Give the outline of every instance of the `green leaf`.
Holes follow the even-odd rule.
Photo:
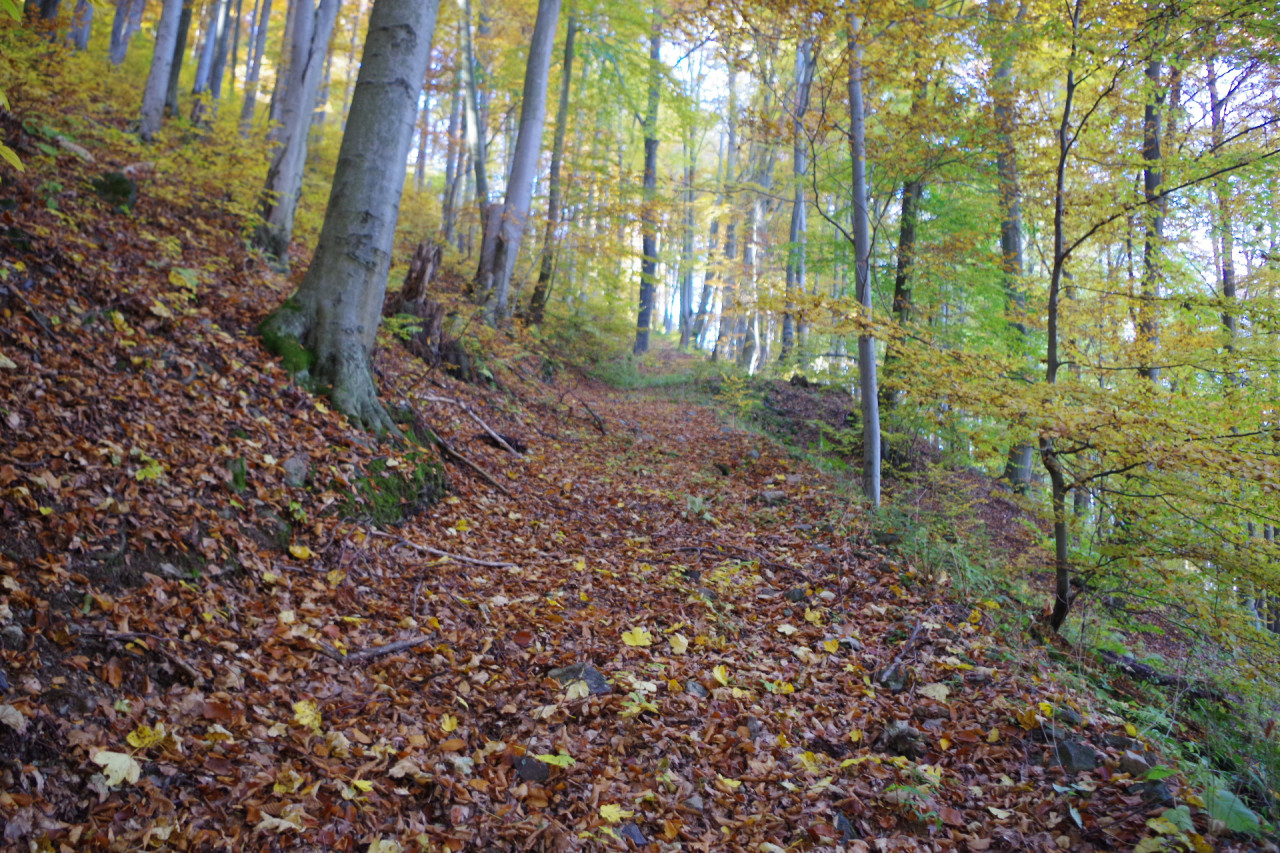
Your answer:
[[[21,20],[21,11],[16,0],[0,0],[0,10],[9,15],[13,20]]]
[[[536,759],[545,763],[563,768],[566,768],[575,763],[574,757],[562,752],[558,755],[546,754],[539,754],[532,756]]]
[[[1237,796],[1228,790],[1214,789],[1206,792],[1204,798],[1206,809],[1213,818],[1223,822],[1231,832],[1256,832],[1260,830],[1260,818]]]
[[[1156,766],[1149,769],[1145,775],[1145,779],[1150,780],[1161,780],[1176,775],[1177,771],[1172,768],[1161,766]]]
[[[1180,830],[1184,832],[1193,832],[1195,828],[1190,811],[1188,806],[1185,805],[1165,810],[1161,815],[1162,818],[1175,826]]]
[[[0,143],[0,158],[9,164],[18,171],[23,171],[24,168],[16,153],[12,149]]]

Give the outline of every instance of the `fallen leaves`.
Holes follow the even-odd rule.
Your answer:
[[[134,784],[138,782],[141,774],[141,765],[132,757],[126,754],[107,750],[99,750],[91,759],[102,768],[107,784],[113,787],[119,786],[123,783]]]

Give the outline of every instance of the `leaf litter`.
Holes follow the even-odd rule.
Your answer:
[[[85,227],[70,231],[39,204],[32,177],[14,181],[15,206],[0,217],[32,238],[30,249],[0,243],[0,402],[0,590],[4,703],[0,705],[0,816],[8,849],[657,850],[1110,850],[1169,837],[1201,850],[1205,813],[1181,826],[1162,816],[1184,787],[1177,776],[1161,780],[1167,804],[1118,768],[1124,751],[1159,760],[1121,719],[1074,711],[1075,725],[1057,723],[1059,709],[1089,710],[1090,700],[1044,676],[1034,651],[1011,653],[993,632],[989,601],[940,604],[941,591],[903,584],[904,564],[863,527],[839,486],[762,437],[723,425],[712,412],[650,392],[619,392],[569,374],[539,382],[537,356],[489,339],[497,390],[483,390],[430,372],[393,344],[377,357],[385,398],[408,409],[505,486],[454,467],[449,496],[393,529],[375,529],[348,500],[358,480],[412,468],[408,449],[379,447],[287,377],[262,349],[252,330],[289,288],[243,251],[219,210],[141,200],[131,217],[95,210],[87,194],[69,194],[62,211]],[[528,438],[519,455],[476,439],[473,412],[504,434]],[[187,190],[159,173],[149,195],[180,199]],[[308,483],[289,478],[285,462],[305,455]],[[550,672],[578,665],[583,673],[563,684]]]

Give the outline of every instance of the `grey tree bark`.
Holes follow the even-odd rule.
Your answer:
[[[478,285],[481,293],[492,292],[486,311],[493,323],[501,323],[507,316],[511,280],[525,230],[532,199],[533,185],[539,157],[546,110],[546,94],[561,0],[540,0],[530,44],[520,111],[519,128],[514,150],[510,175],[491,270],[483,270]]]
[[[486,233],[487,213],[489,198],[487,174],[487,157],[485,127],[481,120],[482,115],[478,80],[479,70],[475,55],[471,26],[471,12],[469,0],[457,0],[462,17],[459,25],[463,52],[461,69],[465,94],[465,117],[466,125],[465,140],[474,171],[475,198],[478,204],[482,234]]]
[[[194,12],[195,0],[186,0],[183,6],[178,25],[177,40],[168,82],[165,103],[165,113],[172,116],[179,114],[179,86],[181,71],[185,56],[191,22]]]
[[[728,360],[733,358],[733,326],[736,321],[735,304],[737,274],[734,265],[737,255],[737,217],[732,195],[732,190],[737,180],[736,76],[731,67],[728,80],[728,95],[726,120],[728,127],[726,163],[722,194],[729,197],[723,256],[724,266],[720,316],[717,338],[711,354],[712,361],[722,358]]]
[[[1015,332],[1017,343],[1025,348],[1028,332],[1020,317],[1026,308],[1026,294],[1023,282],[1024,262],[1020,181],[1014,137],[1015,123],[1014,104],[1013,51],[1012,46],[1002,45],[1000,57],[993,73],[993,109],[997,138],[997,177],[1001,209],[1000,241],[1007,312],[1013,315],[1009,325]],[[1016,441],[1008,450],[1003,476],[1017,493],[1025,493],[1030,486],[1033,450],[1030,441]],[[1023,0],[1012,22],[1013,26],[1020,26],[1025,16],[1027,5]],[[992,4],[991,10],[993,18],[999,19],[1003,9],[1003,0]],[[1008,26],[997,19],[997,25],[1003,30]],[[997,38],[1006,37],[1004,31]]]
[[[462,182],[464,159],[460,136],[462,129],[462,108],[461,73],[459,69],[456,73],[452,89],[450,116],[447,133],[446,164],[445,186],[442,198],[442,241],[444,245],[452,245],[456,226],[456,214],[459,186]]]
[[[194,97],[191,114],[191,122],[197,125],[204,117],[204,95],[209,89],[220,41],[224,32],[226,16],[225,9],[229,0],[215,0],[208,8],[208,16],[203,28],[203,41],[200,49],[192,91]]]
[[[145,142],[150,142],[159,131],[162,123],[166,93],[170,71],[173,64],[179,19],[182,13],[183,0],[165,0],[157,30],[156,42],[150,71],[144,91],[140,119],[140,137]]]
[[[529,312],[529,322],[539,324],[543,320],[554,273],[556,252],[556,232],[560,223],[561,193],[561,181],[560,176],[564,153],[571,88],[574,47],[578,23],[576,5],[571,7],[567,22],[567,30],[562,65],[562,74],[551,160],[548,178],[548,208],[540,262],[539,276],[531,297]]]
[[[862,23],[855,8],[850,14],[849,45],[849,68],[850,140],[853,169],[853,232],[855,247],[856,294],[867,318],[871,317],[873,306],[869,272],[870,238],[866,176],[866,144],[863,81],[864,71],[861,32]],[[881,455],[875,341],[871,334],[864,332],[858,338],[859,384],[863,425],[863,494],[873,506],[879,506],[881,498]]]
[[[266,180],[260,208],[263,220],[254,233],[254,244],[286,269],[296,207],[300,197],[311,119],[321,79],[323,62],[338,10],[339,0],[319,0],[318,6],[311,0],[301,0],[296,7],[288,77],[281,99],[281,121],[276,138],[276,146]]]
[[[272,0],[257,0],[253,17],[252,34],[253,38],[252,47],[247,58],[247,66],[244,85],[244,97],[240,119],[240,131],[242,135],[247,135],[254,119],[262,62],[264,57],[269,25]]]
[[[1236,300],[1236,276],[1234,260],[1234,240],[1230,210],[1230,188],[1228,180],[1223,176],[1214,181],[1214,192],[1216,204],[1216,228],[1219,245],[1219,269],[1221,294],[1225,304],[1222,316],[1223,325],[1228,337],[1227,350],[1232,352],[1237,332],[1237,318],[1229,305]],[[1211,143],[1216,150],[1222,147],[1225,136],[1225,116],[1230,90],[1224,95],[1219,93],[1215,56],[1206,61],[1207,85],[1211,109]]]
[[[806,177],[807,167],[808,139],[804,129],[804,117],[808,109],[811,88],[816,66],[816,54],[814,50],[814,36],[801,41],[797,47],[795,69],[795,92],[792,110],[792,136],[793,194],[787,262],[785,275],[786,307],[782,322],[780,361],[790,360],[795,343],[796,323],[794,315],[794,298],[797,293],[804,294],[806,271],[805,237],[807,225]]]
[[[1139,307],[1137,346],[1139,362],[1138,374],[1153,382],[1158,381],[1160,369],[1152,363],[1158,343],[1158,324],[1154,314],[1154,304],[1159,297],[1160,285],[1160,256],[1162,252],[1163,230],[1166,203],[1160,193],[1161,184],[1162,132],[1161,124],[1164,93],[1161,87],[1162,61],[1153,57],[1147,64],[1145,73],[1152,93],[1144,109],[1142,154],[1144,163],[1143,178],[1145,228],[1143,246],[1143,269]]]
[[[641,275],[637,329],[633,350],[634,354],[643,354],[649,350],[650,332],[656,292],[657,239],[656,178],[658,143],[658,114],[661,90],[660,63],[661,37],[661,23],[660,8],[655,4],[652,14],[653,20],[650,40],[648,101],[644,124],[644,155],[643,196],[641,216],[642,248]]]
[[[145,0],[116,0],[116,5],[112,28],[109,51],[109,58],[112,63],[117,66],[123,63],[126,57],[129,44],[134,31],[131,22],[136,15],[140,15],[142,8],[145,4]]]
[[[439,0],[374,0],[349,121],[341,146],[325,217],[314,258],[297,293],[263,323],[264,340],[280,349],[302,346],[308,356],[310,379],[328,392],[335,407],[357,423],[378,432],[396,430],[379,401],[370,363],[382,310],[396,224],[417,107],[417,96],[427,69]]]
[[[90,0],[77,0],[68,34],[68,42],[78,51],[86,51],[88,47],[94,14],[94,8]]]

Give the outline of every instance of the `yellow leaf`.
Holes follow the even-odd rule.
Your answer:
[[[805,620],[813,624],[820,624],[822,619],[822,615],[820,611],[814,610],[806,607],[805,616]]]
[[[678,655],[682,655],[686,653],[688,646],[688,639],[681,634],[677,633],[668,637],[671,647],[672,653]]]
[[[997,743],[1000,739],[1000,733],[998,728],[993,726],[990,730],[987,737],[988,743]]]
[[[465,532],[471,529],[471,526],[468,520],[464,518],[459,518],[456,522],[453,528],[459,532]]]
[[[1038,703],[1038,710],[1047,717],[1052,715],[1054,710],[1053,705],[1044,701]]]
[[[648,630],[642,627],[638,627],[625,632],[622,635],[623,642],[628,646],[635,647],[644,647],[651,646],[653,641],[652,636]]]
[[[728,678],[727,667],[723,664],[719,664],[714,667],[712,671],[713,678],[720,684],[724,686],[728,686]]]
[[[1136,727],[1129,723],[1125,723],[1125,729],[1127,733],[1131,737],[1138,737],[1138,731]]]
[[[794,633],[799,629],[789,624],[777,625],[776,630],[785,636],[789,636]]]
[[[367,793],[373,789],[373,782],[366,780],[352,780],[352,786],[361,791]]]
[[[623,809],[618,804],[606,804],[600,806],[599,811],[600,815],[606,820],[612,823],[619,823],[623,818],[632,817],[635,813],[632,811]]]
[[[742,783],[740,780],[733,779],[725,777],[721,774],[717,774],[717,784],[724,789],[731,792],[741,787]]]
[[[458,721],[456,717],[450,714],[445,714],[441,721],[441,727],[444,732],[450,733],[456,730],[458,726]]]
[[[575,760],[568,754],[562,752],[558,755],[546,754],[539,754],[532,756],[536,759],[545,763],[564,768],[566,768],[575,763]]]
[[[574,569],[579,572],[582,572],[586,570],[586,564],[584,559],[578,559],[574,564]]]
[[[321,730],[322,722],[321,714],[315,701],[311,700],[304,700],[293,703],[294,720],[298,725],[307,728],[318,734]]]
[[[378,835],[370,844],[366,853],[400,853],[403,849],[399,843],[390,839],[383,839]]]
[[[127,754],[105,750],[101,750],[93,757],[93,761],[103,768],[108,786],[117,786],[124,782],[131,784],[138,783],[141,768],[138,762]]]
[[[856,728],[850,730],[849,737],[850,741],[854,743],[860,743],[863,737],[863,730]]]
[[[1012,816],[1013,812],[1008,810],[998,808],[990,805],[987,810],[998,819],[1004,820]]]
[[[171,319],[173,315],[171,311],[163,303],[158,300],[153,300],[150,306],[150,311],[157,316],[167,319]]]
[[[277,773],[276,779],[273,785],[273,792],[279,795],[284,795],[293,793],[301,787],[305,780],[302,776],[297,773],[290,768],[285,768]]]
[[[262,578],[263,582],[269,584],[276,584],[283,579],[279,576],[269,571],[263,573]]]
[[[949,739],[944,736],[939,741],[939,745],[940,749],[944,751],[950,748],[951,742]]]
[[[918,693],[941,703],[946,703],[950,690],[945,684],[939,683],[934,683],[920,687]]]
[[[140,725],[126,737],[127,742],[136,749],[145,749],[163,742],[166,735],[163,723],[158,723],[154,729],[145,725]]]
[[[326,575],[326,579],[330,586],[337,587],[346,578],[346,572],[338,569],[332,569]]]
[[[302,545],[291,545],[289,548],[289,553],[295,558],[301,560],[309,559],[313,556],[308,546]]]
[[[835,639],[830,639],[823,642],[823,648],[829,653],[835,654],[839,649],[839,641]]]
[[[2,353],[0,353],[0,368],[14,370],[12,369],[17,369],[17,364]]]

